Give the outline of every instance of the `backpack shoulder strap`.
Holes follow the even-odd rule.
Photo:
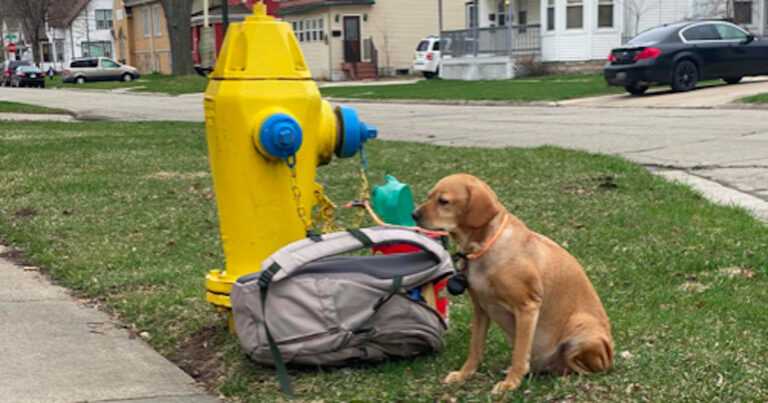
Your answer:
[[[439,242],[411,230],[396,228],[377,227],[331,233],[324,235],[320,241],[305,239],[297,241],[286,246],[276,252],[262,263],[262,270],[266,270],[276,262],[281,268],[270,281],[277,282],[296,273],[309,263],[325,258],[376,246],[394,243],[405,243],[413,245],[433,255],[441,262],[451,262],[450,255]]]

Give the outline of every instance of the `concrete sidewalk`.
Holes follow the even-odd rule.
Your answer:
[[[51,403],[98,402],[165,403],[212,403],[220,401],[208,394],[188,375],[154,351],[139,338],[133,338],[106,314],[73,299],[64,288],[52,285],[33,267],[21,267],[4,258],[0,258],[0,355],[0,400],[4,403]],[[0,244],[0,256],[8,250]]]

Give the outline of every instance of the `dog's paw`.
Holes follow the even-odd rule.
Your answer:
[[[467,380],[471,374],[465,374],[464,372],[460,371],[452,371],[454,372],[450,372],[443,380],[442,383],[445,384],[461,383]]]
[[[519,380],[510,381],[506,380],[496,384],[492,390],[492,395],[498,395],[506,393],[506,392],[514,390],[518,388],[520,384]]]

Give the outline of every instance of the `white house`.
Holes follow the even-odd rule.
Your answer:
[[[113,0],[79,0],[67,14],[57,21],[51,21],[46,31],[49,42],[42,44],[43,65],[53,64],[58,70],[68,65],[70,61],[77,58],[102,56],[113,57],[114,50],[112,30]]]
[[[690,18],[729,16],[759,35],[765,34],[768,0],[474,0],[466,3],[466,29],[456,31],[443,31],[442,36],[446,42],[443,52],[445,56],[441,69],[440,77],[456,79],[505,79],[514,77],[526,60],[549,62],[585,62],[605,59],[611,50],[645,29]]]

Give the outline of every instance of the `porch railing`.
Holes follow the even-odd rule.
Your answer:
[[[440,34],[443,39],[442,56],[458,57],[467,56],[493,56],[538,54],[541,50],[541,27],[539,23],[529,25],[518,25],[460,30],[444,31]]]

